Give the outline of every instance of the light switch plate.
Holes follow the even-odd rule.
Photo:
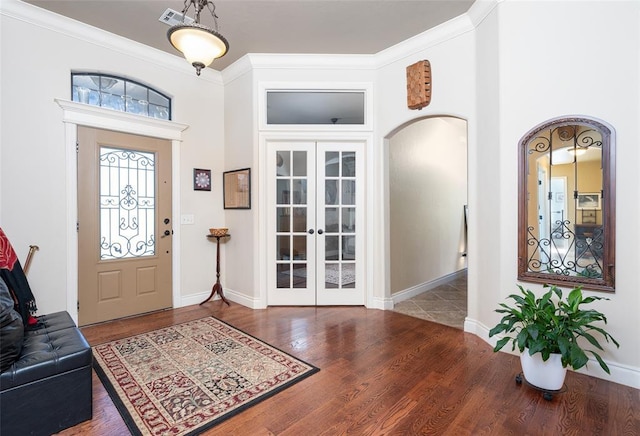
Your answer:
[[[195,221],[194,216],[193,214],[185,214],[181,215],[181,224],[184,225],[193,225]]]

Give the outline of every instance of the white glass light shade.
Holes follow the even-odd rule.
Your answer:
[[[584,155],[587,151],[587,149],[583,148],[578,148],[568,147],[567,152],[572,155],[579,156],[580,156]]]
[[[183,53],[188,62],[195,66],[199,73],[198,65],[201,69],[211,64],[214,59],[224,56],[228,50],[228,43],[224,37],[215,31],[205,26],[200,25],[196,23],[190,24],[181,24],[171,27],[168,32],[168,37],[172,45],[178,50]]]
[[[585,155],[589,150],[585,148],[577,148],[575,149],[571,146],[568,147],[564,147],[559,149],[553,150],[552,157],[553,161],[553,165],[559,165],[566,164],[574,162],[574,157],[579,156]]]

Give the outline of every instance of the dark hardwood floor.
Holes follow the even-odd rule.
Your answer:
[[[567,391],[554,397],[552,401],[544,400],[541,393],[525,385],[516,385],[514,376],[520,371],[518,358],[504,353],[493,353],[491,347],[480,339],[461,330],[394,312],[340,307],[278,307],[265,310],[252,310],[234,303],[229,307],[218,301],[211,301],[202,306],[193,306],[82,328],[91,345],[211,315],[229,323],[320,368],[320,372],[233,417],[203,434],[212,435],[473,435],[640,435],[640,390],[571,372],[567,376]],[[100,382],[94,373],[93,390],[93,419],[60,433],[64,435],[127,435],[128,430]]]

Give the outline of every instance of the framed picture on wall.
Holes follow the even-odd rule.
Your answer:
[[[582,209],[582,224],[596,224],[597,222],[597,214],[596,210],[592,210]]]
[[[211,191],[211,170],[207,169],[200,169],[194,168],[193,173],[193,189],[203,191]]]
[[[250,168],[244,168],[223,173],[223,185],[224,209],[251,209],[251,185]]]
[[[578,193],[577,200],[577,209],[581,210],[586,209],[601,210],[601,193]]]

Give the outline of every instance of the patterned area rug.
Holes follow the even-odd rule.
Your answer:
[[[103,344],[93,347],[94,368],[133,435],[195,435],[315,373],[318,369],[251,336],[213,317],[209,317]]]
[[[325,282],[335,285],[339,285],[340,281],[339,264],[325,264]],[[347,285],[355,282],[355,263],[342,263],[342,286]],[[293,275],[297,277],[306,278],[307,275],[306,268],[295,268],[293,271]]]

